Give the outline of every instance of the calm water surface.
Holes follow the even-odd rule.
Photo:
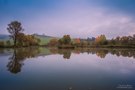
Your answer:
[[[54,48],[22,48],[20,49],[0,49],[0,90],[135,90],[135,50],[131,49],[83,49],[79,48],[74,50],[61,50]]]

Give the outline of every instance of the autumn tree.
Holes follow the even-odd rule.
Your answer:
[[[65,35],[60,39],[59,40],[59,44],[71,44],[71,40],[70,35]]]
[[[58,42],[59,41],[55,38],[53,38],[53,40],[52,38],[48,44],[50,45],[48,46],[57,46]]]
[[[17,36],[17,45],[19,46],[23,46],[26,41],[25,40],[25,36],[27,36],[23,33],[19,33]]]
[[[96,44],[98,45],[102,45],[106,44],[107,40],[106,41],[106,36],[105,35],[101,35],[97,37],[95,41]]]
[[[25,35],[24,38],[24,45],[27,46],[32,46],[39,45],[40,39],[39,39],[33,35]]]
[[[11,39],[12,38],[14,42],[14,46],[16,46],[17,42],[18,34],[24,31],[23,27],[22,29],[22,24],[19,22],[17,21],[13,21],[9,24],[8,25],[7,29],[10,34]]]
[[[77,47],[78,46],[82,43],[81,42],[80,38],[76,38],[78,39],[74,39],[74,43]]]

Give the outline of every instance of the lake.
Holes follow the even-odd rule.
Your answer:
[[[0,90],[135,90],[135,50],[131,49],[93,49],[79,48],[72,50],[73,49],[68,49],[46,48],[42,48],[33,47],[29,48],[7,49],[0,49]]]

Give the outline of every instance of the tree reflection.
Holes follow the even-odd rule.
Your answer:
[[[97,52],[96,55],[101,58],[105,58],[108,53],[108,51],[106,50],[101,50]]]
[[[120,56],[127,57],[131,57],[135,58],[135,50],[133,49],[114,49],[100,48],[77,48],[75,49],[71,52],[78,54],[82,53],[95,54],[99,57],[101,58],[105,58],[108,53],[109,55],[109,53],[113,55],[115,55],[119,57]]]
[[[18,49],[14,49],[13,55],[9,58],[10,61],[7,65],[8,70],[12,73],[16,74],[22,71],[21,70],[21,69],[24,64],[23,65],[23,61],[27,59],[28,58],[36,57],[37,54],[40,53],[39,49],[38,48],[34,49],[36,48],[32,49],[34,48],[22,48]]]
[[[60,54],[62,54],[64,59],[70,59],[71,54],[72,50],[70,49],[59,49],[58,52]]]
[[[9,71],[12,73],[16,74],[17,73],[21,71],[21,68],[23,64],[21,63],[19,58],[17,58],[17,50],[15,49],[12,57],[8,58],[11,60],[8,64],[7,66]]]
[[[120,56],[127,57],[131,57],[135,58],[135,50],[131,49],[114,49],[100,48],[83,48],[69,49],[58,49],[54,48],[56,49],[50,49],[50,52],[53,54],[58,54],[56,53],[64,55],[63,56],[63,58],[68,59],[70,59],[71,54],[73,53],[78,54],[85,53],[92,54],[96,54],[98,57],[103,58],[104,58],[108,55],[106,54],[110,54],[115,55],[119,57]]]
[[[10,60],[7,65],[8,70],[12,73],[16,74],[22,71],[21,70],[21,69],[24,64],[23,62],[26,60],[28,59],[26,58],[31,58],[40,56],[44,56],[54,54],[58,54],[63,55],[63,58],[66,59],[70,59],[71,54],[73,53],[78,54],[85,53],[90,54],[94,54],[101,58],[105,58],[107,55],[108,54],[114,55],[120,57],[118,56],[129,57],[135,58],[135,50],[131,49],[103,49],[103,48],[101,49],[97,48],[99,49],[93,48],[82,48],[70,49],[66,49],[50,48],[43,48],[35,47],[33,48],[20,48],[12,50],[9,51],[12,52],[13,50],[13,53],[11,57],[8,59]],[[0,53],[4,53],[6,54],[8,50],[7,51],[5,50],[0,50]]]
[[[118,49],[120,50],[115,49],[113,50],[109,50],[110,53],[117,56],[130,57],[131,57],[135,58],[135,50],[133,49]]]
[[[0,54],[3,54],[4,53],[4,49],[0,48]]]

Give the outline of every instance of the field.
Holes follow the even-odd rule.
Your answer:
[[[45,44],[49,43],[49,41],[54,37],[45,37],[35,36],[41,40],[40,43],[40,45],[47,45]]]
[[[40,39],[40,45],[47,45],[47,42],[48,44],[50,40],[56,37],[47,36],[43,35],[36,35],[36,37]],[[13,40],[8,37],[10,36],[6,35],[0,35],[0,41],[4,41],[5,46],[6,45],[6,41],[10,40],[10,42],[13,46]]]

